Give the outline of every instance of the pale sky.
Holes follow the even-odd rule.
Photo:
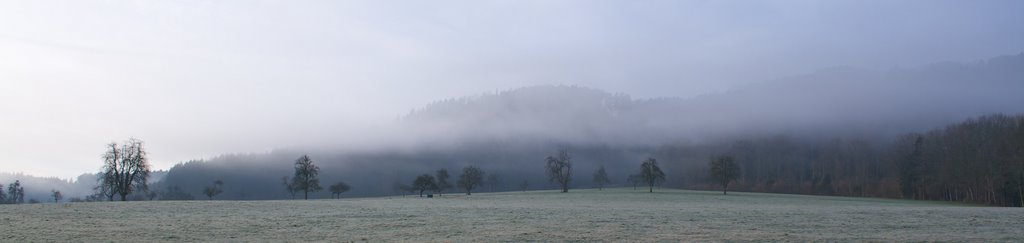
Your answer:
[[[230,153],[259,152],[318,141],[355,140],[349,133],[388,122],[431,101],[543,84],[581,85],[640,98],[671,96],[686,97],[725,90],[746,84],[838,66],[882,69],[944,61],[972,61],[1024,51],[1024,1],[861,0],[841,1],[400,1],[318,1],[84,0],[80,1],[0,0],[0,171],[67,178],[99,170],[104,144],[133,137],[146,140],[154,167],[164,170],[179,162]]]

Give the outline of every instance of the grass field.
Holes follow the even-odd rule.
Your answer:
[[[660,189],[654,193],[626,188],[603,190],[573,190],[568,193],[544,191],[475,194],[471,196],[452,194],[430,199],[408,196],[333,200],[287,201],[169,201],[14,205],[0,205],[0,242],[46,241],[399,241],[628,241],[712,241],[727,240],[750,241],[797,241],[820,240],[853,241],[966,241],[979,242],[1002,241],[1024,242],[1024,209],[985,207],[918,201],[749,193],[729,193]]]

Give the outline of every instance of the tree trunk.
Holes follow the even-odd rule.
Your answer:
[[[728,183],[724,183],[726,184],[723,184],[723,195],[727,195],[727,189]]]
[[[307,190],[305,191],[304,192],[304,200],[308,200],[308,190]]]
[[[649,184],[649,193],[652,193],[653,191],[653,184]]]
[[[126,198],[127,194],[121,194],[120,197],[121,197],[121,201],[126,201]]]

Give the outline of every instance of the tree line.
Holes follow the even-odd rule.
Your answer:
[[[1003,206],[1024,206],[1024,116],[1011,116],[996,114],[979,117],[922,133],[910,133],[899,136],[893,142],[881,143],[858,139],[836,139],[820,142],[803,142],[784,136],[743,140],[734,143],[725,151],[745,172],[736,179],[735,189],[745,191],[913,199],[951,201]],[[689,187],[702,188],[703,183],[695,183]]]
[[[619,185],[645,186],[650,193],[670,176],[675,178],[671,187],[763,192],[937,200],[1004,206],[1024,206],[1024,116],[996,115],[984,116],[925,132],[905,134],[887,142],[876,140],[835,138],[811,140],[779,135],[697,147],[676,147],[650,152],[651,157],[667,158],[673,168],[664,171],[658,160],[651,158],[641,161],[635,173],[628,173]],[[190,193],[171,185],[157,195],[146,186],[149,167],[141,140],[130,139],[121,145],[111,143],[103,157],[104,165],[93,200],[143,200],[147,199],[184,200],[193,199]],[[484,171],[477,166],[467,166],[454,178],[444,169],[416,175],[409,184],[395,183],[395,190],[414,194],[441,193],[454,188],[468,194],[489,186],[492,191],[501,189],[498,173]],[[281,184],[294,197],[308,198],[310,194],[322,190],[319,179],[320,168],[304,155],[295,161],[293,177],[284,177]],[[549,182],[563,192],[568,192],[574,182],[576,164],[568,149],[562,149],[543,160],[543,174]],[[608,168],[594,162],[582,165],[594,169],[589,186],[601,189],[613,182],[611,174],[620,175],[628,168],[620,166]],[[203,189],[203,193],[211,200],[224,190],[225,183],[217,179]],[[352,189],[351,185],[338,181],[326,187],[336,199]],[[680,158],[680,154],[704,156],[703,164]],[[14,198],[9,187],[0,196],[8,203]],[[526,190],[531,185],[524,176],[517,189]]]

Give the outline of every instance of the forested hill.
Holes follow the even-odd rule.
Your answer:
[[[320,174],[324,185],[343,180],[354,187],[348,195],[379,195],[395,193],[395,185],[409,183],[417,175],[445,168],[456,176],[463,166],[474,165],[498,176],[487,190],[511,190],[524,181],[532,188],[550,188],[543,174],[543,159],[561,147],[572,149],[578,172],[573,187],[589,187],[589,174],[599,166],[607,167],[614,183],[621,184],[643,158],[658,157],[669,174],[667,187],[706,187],[706,158],[721,153],[735,153],[747,172],[737,188],[744,190],[866,196],[903,197],[908,189],[898,190],[900,178],[890,172],[895,141],[905,133],[922,132],[992,113],[1018,114],[1024,112],[1024,95],[1024,55],[1013,55],[972,63],[943,63],[914,68],[896,68],[882,71],[836,68],[805,75],[763,82],[726,92],[691,98],[639,99],[589,88],[569,86],[538,86],[436,102],[408,114],[380,135],[407,146],[384,146],[360,152],[338,152],[333,150],[292,148],[265,154],[230,155],[182,164],[171,169],[166,180],[154,187],[160,190],[175,187],[182,192],[197,195],[214,180],[224,180],[224,199],[277,199],[290,197],[281,184],[281,178],[292,174],[292,161],[303,154],[309,154],[322,169]],[[313,197],[328,197],[330,193],[321,191]],[[920,194],[913,197],[930,198],[932,194]]]
[[[632,144],[647,143],[659,144],[681,139],[696,140],[784,132],[816,136],[843,133],[854,136],[881,135],[891,136],[908,131],[919,131],[991,113],[1024,113],[1024,95],[1018,95],[1024,88],[1024,53],[967,64],[947,62],[914,68],[897,68],[881,71],[841,68],[828,69],[811,74],[763,82],[720,93],[685,99],[679,98],[636,99],[624,94],[614,94],[590,88],[567,86],[549,86],[529,87],[490,94],[439,101],[412,112],[402,119],[407,124],[427,131],[444,130],[448,136],[491,139],[497,137],[545,136],[577,143]]]

